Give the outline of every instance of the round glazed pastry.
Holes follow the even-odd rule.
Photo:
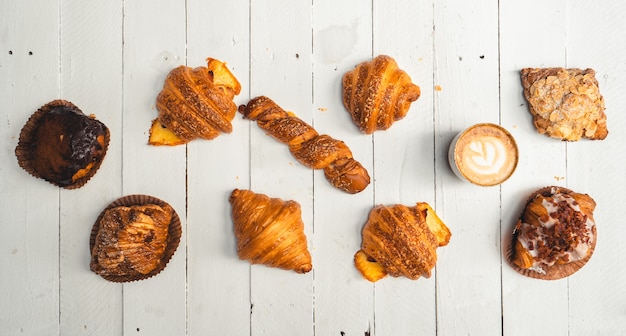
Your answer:
[[[90,269],[108,281],[117,282],[127,282],[141,280],[155,276],[163,270],[175,252],[179,244],[182,231],[180,220],[176,212],[168,203],[155,197],[144,195],[130,195],[121,198],[108,205],[100,214],[92,228],[90,243],[91,258]]]
[[[69,101],[61,100],[55,100],[42,107],[31,116],[21,131],[18,144],[15,150],[19,165],[33,176],[43,179],[57,186],[69,189],[74,189],[83,186],[96,172],[100,166],[107,151],[110,135],[108,128],[101,122],[92,117],[86,115],[76,106]]]
[[[536,191],[529,198],[513,232],[512,239],[505,246],[507,259],[512,267],[521,274],[534,278],[549,280],[561,279],[574,273],[584,266],[592,256],[597,241],[596,232],[596,227],[593,215],[596,203],[589,195],[578,193],[565,188],[554,186],[549,186]]]

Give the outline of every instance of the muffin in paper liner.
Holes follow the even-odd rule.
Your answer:
[[[97,172],[106,154],[110,138],[110,131],[103,123],[90,116],[85,115],[77,106],[68,101],[59,99],[47,103],[32,114],[21,130],[18,143],[15,149],[15,153],[19,165],[32,176],[43,179],[56,186],[68,189],[77,189],[86,184]],[[66,133],[72,133],[70,137]]]
[[[157,205],[161,207],[168,206],[172,206],[160,199],[149,195],[136,194],[126,196],[118,199],[109,204],[100,214],[93,226],[90,237],[91,267],[92,271],[108,281],[121,283],[142,280],[150,278],[158,274],[163,271],[170,260],[173,256],[180,242],[182,231],[180,218],[172,207],[171,220],[168,226],[168,231],[165,250],[158,263],[157,267],[145,274],[130,274],[122,275],[100,274],[93,269],[93,264],[97,263],[96,244],[101,221],[107,211],[119,207],[126,207],[148,205]]]
[[[577,194],[573,191],[563,187],[553,186],[549,186],[537,190],[529,196],[522,211],[511,236],[505,240],[502,246],[505,258],[510,267],[520,274],[532,278],[544,280],[558,280],[570,276],[579,270],[589,261],[593,254],[597,241],[597,234],[595,222],[592,228],[593,239],[589,246],[589,251],[583,259],[563,264],[556,263],[550,266],[543,265],[538,269],[534,267],[526,268],[522,268],[515,264],[515,244],[520,233],[517,229],[521,223],[525,211],[529,203],[538,195],[551,196],[558,193],[565,194]],[[593,222],[593,213],[589,213],[588,215]]]

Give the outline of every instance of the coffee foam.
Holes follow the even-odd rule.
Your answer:
[[[518,159],[518,151],[515,141],[508,131],[495,124],[477,124],[463,131],[456,136],[449,149],[449,162],[456,175],[465,180],[483,186],[490,186],[500,184],[510,177],[516,167]]]

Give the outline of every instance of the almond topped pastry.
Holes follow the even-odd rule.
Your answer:
[[[388,274],[394,277],[404,276],[413,280],[423,277],[429,278],[437,260],[436,248],[447,245],[451,236],[451,232],[427,203],[421,202],[412,207],[399,204],[389,206],[381,205],[374,207],[370,212],[369,217],[362,231],[362,247],[355,255],[354,259],[355,265],[364,278],[372,282],[378,281]]]
[[[608,134],[604,100],[599,91],[594,69],[558,68],[523,68],[521,74],[524,96],[528,102],[530,112],[534,118],[534,124],[540,134],[545,134],[551,137],[568,141],[575,141],[585,138],[593,140],[604,140]]]
[[[558,279],[571,275],[585,265],[593,253],[596,243],[596,227],[593,215],[596,203],[589,195],[578,193],[562,187],[551,186],[543,188],[533,193],[527,202],[522,214],[515,227],[511,242],[506,251],[510,262],[514,269],[524,275],[535,278],[551,280]]]
[[[229,201],[231,205],[235,236],[237,240],[237,252],[240,259],[248,261],[252,264],[260,264],[281,269],[294,271],[298,273],[308,273],[312,268],[311,256],[307,246],[307,241],[304,231],[304,224],[301,218],[301,209],[299,203],[290,200],[284,201],[278,198],[271,198],[266,195],[247,190],[234,189],[231,194]]]
[[[212,58],[207,58],[207,67],[200,67],[192,68],[184,66],[180,66],[172,70],[167,76],[164,86],[157,99],[158,118],[153,121],[150,131],[149,144],[154,145],[177,145],[186,143],[196,138],[212,139],[223,133],[233,132],[231,122],[237,111],[237,107],[232,98],[241,92],[241,85],[223,62]]]
[[[102,212],[94,226],[91,245],[92,254],[90,267],[92,271],[111,281],[121,282],[145,279],[159,273],[163,268],[176,249],[180,235],[180,223],[173,208],[168,204],[157,199],[141,195],[133,195],[116,201],[116,205],[111,205]],[[119,200],[128,200],[133,198],[144,201],[133,204]]]
[[[385,55],[380,55],[372,60],[357,65],[353,70],[346,73],[342,79],[343,90],[342,94],[344,106],[351,115],[353,121],[363,133],[370,134],[377,130],[386,130],[396,121],[404,118],[408,112],[410,105],[420,97],[421,92],[419,86],[413,83],[409,75],[398,67],[397,63],[392,57]]]

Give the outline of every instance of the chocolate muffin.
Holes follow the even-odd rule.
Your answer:
[[[54,185],[68,189],[74,189],[83,186],[96,172],[100,166],[105,156],[110,138],[109,130],[104,124],[93,117],[85,115],[80,109],[69,101],[61,100],[55,100],[43,106],[31,116],[21,131],[18,144],[15,150],[19,165],[33,176],[44,179]]]

